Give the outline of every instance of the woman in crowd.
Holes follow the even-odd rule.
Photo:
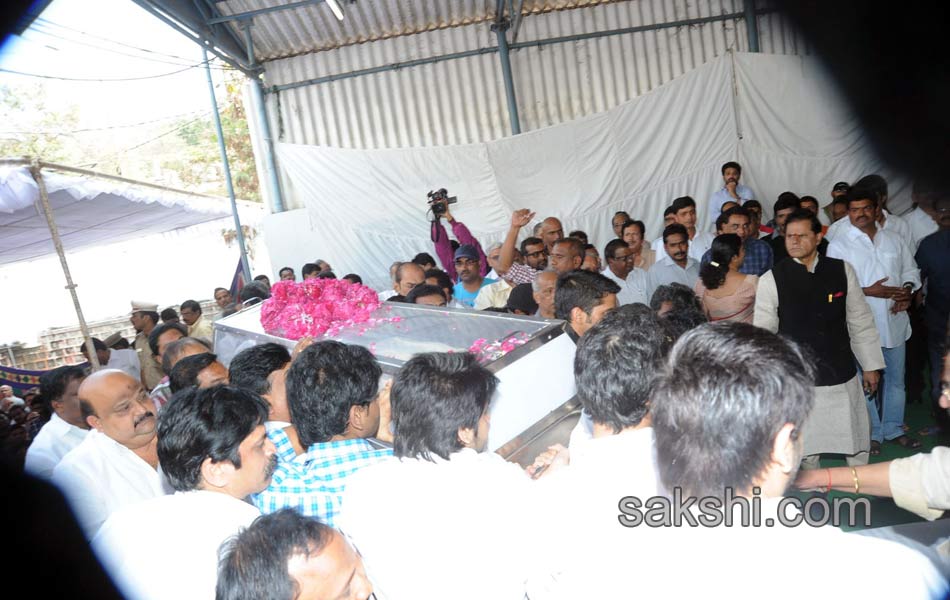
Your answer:
[[[758,277],[754,275],[746,275],[739,272],[745,253],[741,240],[737,234],[725,234],[715,237],[710,252],[710,261],[700,268],[700,279],[696,282],[695,290],[710,321],[726,320],[752,323],[753,317]]]
[[[629,220],[622,225],[621,236],[633,253],[634,261],[634,266],[647,271],[654,263],[656,259],[655,253],[648,245],[644,245],[645,226],[643,222],[635,220]]]

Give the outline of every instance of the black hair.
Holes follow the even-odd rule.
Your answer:
[[[205,389],[189,388],[176,393],[159,413],[157,429],[157,452],[163,473],[176,491],[190,491],[199,488],[202,479],[201,466],[207,458],[216,463],[226,461],[231,462],[237,470],[241,468],[239,446],[255,429],[266,421],[269,409],[265,401],[256,394],[233,386],[223,385]]]
[[[517,310],[519,310],[528,315],[532,315],[537,312],[538,306],[533,297],[532,283],[523,283],[515,286],[510,293],[505,307],[507,311],[513,313]]]
[[[579,340],[574,361],[574,372],[578,398],[595,423],[607,425],[616,433],[628,427],[639,424],[647,412],[652,379],[662,358],[663,334],[658,318],[647,306],[640,304],[628,304],[608,313]]]
[[[852,202],[864,200],[870,201],[872,206],[876,208],[879,204],[879,200],[877,192],[867,187],[861,187],[856,184],[848,190],[845,196],[849,207]]]
[[[696,207],[696,203],[694,199],[689,196],[684,196],[675,199],[671,205],[674,214],[679,212],[680,210],[691,207],[694,208]]]
[[[584,243],[588,243],[588,237],[587,233],[581,230],[574,230],[569,233],[568,237],[580,240]]]
[[[628,220],[624,222],[621,228],[621,237],[622,237],[627,227],[632,226],[637,226],[640,231],[641,237],[645,237],[645,225],[642,221],[638,220]]]
[[[806,209],[799,208],[791,213],[787,218],[785,226],[787,230],[788,225],[794,222],[803,221],[809,222],[812,232],[816,234],[821,233],[822,227],[817,215]]]
[[[102,340],[95,338],[90,338],[93,344],[95,351],[106,350],[108,349]],[[85,354],[86,350],[86,344],[84,341],[78,348],[78,352]]]
[[[180,309],[184,311],[186,309],[201,315],[202,311],[200,304],[197,301],[193,300],[187,300],[181,304]]]
[[[270,279],[267,275],[261,274],[262,275],[255,276],[252,281],[258,281],[263,282],[265,281],[269,283]]]
[[[728,218],[734,215],[739,215],[747,217],[751,222],[752,218],[751,211],[747,208],[738,205],[734,207],[723,212],[726,216],[728,222]]]
[[[610,294],[618,294],[621,290],[617,283],[601,274],[580,270],[573,270],[559,276],[555,290],[555,317],[569,322],[572,309],[576,307],[581,309],[585,314],[590,315],[595,307],[601,304],[604,297]]]
[[[307,263],[303,265],[301,272],[301,276],[305,279],[312,274],[319,274],[321,270],[319,266],[315,263]]]
[[[820,205],[818,201],[815,197],[809,195],[805,195],[800,197],[800,207],[802,205],[801,204],[807,202],[814,203],[816,207],[820,207]]]
[[[845,193],[845,195],[840,195],[834,198],[831,205],[844,205],[846,209],[848,205],[847,197]]]
[[[672,206],[667,206],[664,210],[663,216],[664,218],[670,215],[675,215],[676,211],[674,210]]]
[[[674,223],[665,227],[662,234],[663,243],[666,244],[668,237],[675,234],[683,235],[688,242],[689,240],[689,236],[688,231],[684,225],[678,223]]]
[[[721,212],[717,217],[715,223],[715,227],[717,232],[721,231],[728,221],[728,216],[725,212]]]
[[[423,252],[415,255],[411,261],[412,262],[420,266],[432,264],[433,266],[438,264],[434,258],[429,253]]]
[[[852,185],[852,188],[861,188],[873,194],[874,196],[875,205],[883,205],[888,196],[888,185],[885,178],[876,174],[871,174],[862,177]]]
[[[217,295],[217,292],[222,291],[228,292],[230,295],[230,291],[228,289],[221,287],[216,287],[213,292],[213,297],[216,293]]]
[[[305,516],[292,508],[284,508],[275,512],[257,517],[252,524],[222,544],[215,596],[217,600],[258,600],[262,598],[277,600],[293,600],[299,593],[299,586],[288,570],[288,563],[295,556],[318,556],[337,533],[330,527],[313,518]]]
[[[422,284],[414,287],[406,296],[406,303],[412,304],[416,304],[417,298],[422,297],[438,295],[446,301],[445,294],[441,287],[434,285],[426,284]]]
[[[440,269],[428,269],[424,275],[425,279],[433,278],[437,280],[439,287],[444,288],[452,288],[453,286],[451,279],[447,273]]]
[[[691,309],[702,312],[702,306],[694,291],[685,285],[675,282],[674,283],[659,286],[654,292],[651,298],[650,303],[651,309],[655,311],[659,311],[663,302],[669,301],[672,305],[672,311]]]
[[[289,271],[290,273],[295,275],[295,272],[293,268],[288,266],[284,266],[286,267],[281,268],[278,273],[279,278],[282,277],[285,272]]]
[[[163,322],[169,321],[173,319],[178,319],[179,317],[178,313],[172,306],[161,311],[160,315]]]
[[[171,370],[169,374],[169,389],[173,394],[181,390],[198,385],[197,379],[200,372],[209,366],[217,360],[217,356],[210,352],[188,356],[179,360]]]
[[[299,354],[288,371],[286,379],[286,391],[288,407],[302,445],[308,447],[315,443],[327,442],[335,435],[342,435],[347,429],[351,406],[368,406],[377,396],[381,369],[368,349],[358,345],[350,345],[330,340],[313,343]]]
[[[528,237],[521,242],[520,246],[520,250],[523,255],[527,254],[526,246],[533,245],[543,245],[544,241],[537,237]]]
[[[355,284],[362,284],[363,282],[362,278],[358,274],[349,273],[351,274],[344,275],[341,279],[350,281]]]
[[[763,207],[759,201],[752,199],[750,199],[743,202],[741,206],[751,211],[751,209],[755,208],[761,211]]]
[[[267,285],[257,281],[253,281],[242,287],[237,298],[242,304],[253,298],[264,300],[270,298],[270,293]]]
[[[800,208],[800,200],[798,196],[790,191],[787,191],[780,194],[773,206],[773,215],[777,214],[780,210],[785,210],[789,208]]]
[[[453,252],[453,253],[459,248],[461,244],[456,240],[453,239],[449,241],[452,248]]]
[[[52,403],[61,399],[71,381],[86,378],[86,373],[84,369],[76,365],[65,365],[46,372],[40,377],[40,398],[42,403],[48,407],[52,408]]]
[[[742,246],[741,238],[737,234],[727,233],[716,236],[713,241],[710,250],[710,261],[705,263],[701,266],[699,276],[704,286],[709,290],[717,289],[725,282],[726,276],[729,271],[729,265],[732,259],[740,254]],[[711,264],[715,262],[718,266]]]
[[[588,250],[593,250],[596,252],[597,250],[595,245],[590,243],[588,243],[584,245],[584,250],[585,254],[586,254]]]
[[[152,355],[158,356],[158,340],[164,333],[170,330],[177,330],[183,337],[187,337],[188,331],[186,326],[177,322],[173,322],[169,323],[163,323],[155,327],[149,335],[148,342]]]
[[[814,403],[814,374],[809,362],[796,342],[745,323],[723,321],[705,325],[687,333],[675,344],[654,388],[651,410],[655,435],[657,464],[661,480],[666,489],[682,488],[684,495],[723,497],[726,488],[732,488],[737,494],[749,490],[771,463],[775,437],[786,424],[794,425],[794,440]]]
[[[277,343],[264,343],[253,346],[242,351],[233,357],[229,365],[229,377],[230,385],[251,391],[262,396],[269,393],[271,389],[271,385],[267,378],[274,372],[284,368],[291,360],[291,355],[287,348]]]
[[[210,352],[213,350],[208,343],[201,339],[185,336],[174,341],[167,345],[161,358],[162,369],[165,373],[170,375],[171,371],[187,348],[196,346],[202,349],[202,353]]]
[[[614,258],[614,253],[619,249],[625,249],[629,247],[626,242],[619,238],[614,239],[607,243],[604,249],[604,260],[609,260]]]
[[[157,325],[159,323],[160,317],[159,313],[155,311],[144,311],[138,310],[133,313],[137,313],[144,317],[148,318],[152,323],[153,325]]]
[[[665,337],[663,351],[664,356],[668,353],[677,340],[687,332],[692,330],[708,322],[708,318],[702,310],[691,307],[686,308],[675,309],[668,312],[659,318],[663,331]]]
[[[584,245],[580,240],[572,237],[566,237],[558,240],[552,245],[565,247],[573,255],[582,258],[585,256]]]
[[[479,419],[487,410],[499,380],[469,353],[423,353],[416,355],[406,362],[395,378],[391,392],[392,415],[394,427],[394,455],[401,458],[419,458],[432,461],[436,456],[446,459],[453,453],[465,447],[457,435],[460,429],[477,430]]]
[[[318,279],[338,279],[333,271],[328,270],[326,271],[321,271],[317,276]]]
[[[723,164],[721,168],[721,174],[724,176],[726,169],[732,168],[736,169],[741,176],[742,169],[740,164],[734,161],[730,161]]]

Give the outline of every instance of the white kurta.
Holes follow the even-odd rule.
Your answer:
[[[649,299],[647,296],[647,272],[639,268],[634,267],[627,276],[626,280],[619,278],[609,267],[603,271],[603,275],[616,283],[620,286],[621,290],[617,296],[618,304],[623,305],[636,303],[649,304]]]
[[[196,600],[214,600],[217,579],[218,551],[222,543],[252,523],[261,513],[253,505],[223,493],[211,491],[189,491],[155,498],[125,507],[109,517],[93,541],[94,550],[126,597],[133,600],[155,599]]]
[[[30,474],[43,479],[51,479],[54,469],[66,454],[81,443],[86,437],[88,430],[81,429],[65,421],[54,412],[50,420],[41,429],[28,448],[24,468]]]
[[[86,436],[85,440],[65,456],[53,472],[52,481],[65,495],[87,537],[92,539],[108,516],[123,506],[169,493],[162,475],[132,451],[97,430],[91,430]]]
[[[922,240],[933,233],[938,231],[939,227],[932,217],[926,213],[918,206],[910,213],[906,215],[905,219],[910,227],[911,237],[911,249],[915,254]]]
[[[861,384],[857,375],[844,384],[817,387],[814,406],[803,427],[804,454],[837,453],[852,455],[870,450],[870,422]],[[846,317],[852,351],[863,370],[876,370],[885,368],[879,338],[870,309],[852,267],[846,261],[845,270],[847,280]],[[776,333],[779,327],[778,306],[778,292],[772,271],[767,271],[759,280],[753,324]],[[818,256],[812,267],[812,273],[817,265]]]
[[[338,524],[362,554],[365,566],[379,600],[522,600],[527,573],[526,562],[534,556],[526,548],[535,538],[526,532],[532,524],[529,495],[533,481],[515,464],[509,463],[494,453],[479,453],[467,448],[451,455],[448,461],[436,457],[434,462],[418,459],[390,459],[359,470],[348,479]]]
[[[845,261],[852,266],[861,287],[867,287],[886,277],[884,285],[898,287],[910,282],[915,290],[921,286],[919,270],[904,238],[899,237],[891,230],[879,229],[873,239],[849,223],[828,247],[827,256]],[[906,310],[895,314],[891,310],[895,302],[889,299],[873,297],[866,297],[879,333],[882,347],[893,348],[901,346],[911,335],[911,326]]]
[[[892,214],[885,209],[885,221],[883,225],[877,224],[879,229],[888,230],[897,235],[900,239],[905,240],[909,246],[912,240],[912,228],[905,218]],[[830,243],[841,233],[851,225],[849,218],[846,216],[831,224],[823,237]]]

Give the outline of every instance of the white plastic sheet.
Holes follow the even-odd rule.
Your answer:
[[[445,187],[460,200],[451,210],[485,245],[504,238],[513,209],[527,207],[537,212],[536,220],[557,215],[566,230],[583,229],[600,250],[613,236],[610,224],[614,212],[624,210],[646,223],[648,238],[660,235],[663,209],[676,197],[689,194],[698,201],[699,224],[706,223],[708,197],[721,186],[720,165],[734,159],[743,164],[743,182],[752,188],[770,215],[773,200],[784,190],[813,195],[826,205],[832,185],[838,180],[854,181],[862,175],[877,172],[891,180],[891,209],[899,213],[909,208],[909,185],[891,174],[874,155],[854,116],[845,108],[814,58],[757,54],[735,54],[716,59],[643,96],[604,113],[493,142],[459,146],[378,150],[358,150],[286,144],[277,145],[279,162],[290,184],[289,194],[298,194],[307,208],[321,258],[362,275],[369,284],[385,288],[389,264],[432,249],[425,212],[427,191]]]

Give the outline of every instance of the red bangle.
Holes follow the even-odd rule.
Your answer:
[[[826,469],[826,470],[828,474],[828,481],[827,492],[830,492],[832,488],[832,479],[830,469]]]

